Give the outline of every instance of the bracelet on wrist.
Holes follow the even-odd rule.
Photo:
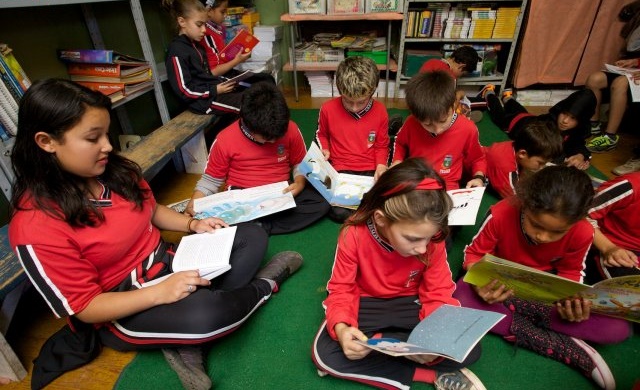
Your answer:
[[[187,232],[190,233],[195,233],[195,231],[191,229],[191,223],[197,218],[192,217],[188,219],[187,226]]]
[[[486,186],[488,183],[488,179],[483,175],[477,174],[473,176],[472,179],[480,179],[483,183]]]

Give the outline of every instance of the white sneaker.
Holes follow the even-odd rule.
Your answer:
[[[435,390],[486,390],[486,388],[477,376],[467,368],[462,368],[456,371],[437,373],[437,378],[434,384]]]
[[[584,341],[573,337],[570,339],[575,342],[577,346],[584,350],[589,357],[593,362],[595,366],[591,373],[592,378],[602,389],[609,390],[615,390],[616,386],[614,377],[607,364],[598,352]]]
[[[633,157],[623,164],[612,169],[612,173],[616,175],[622,175],[633,172],[640,171],[640,157]]]

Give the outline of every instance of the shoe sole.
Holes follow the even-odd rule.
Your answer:
[[[596,150],[595,146],[594,148],[587,147],[588,150],[593,153],[601,153],[613,150],[617,147],[617,144],[604,148],[600,148],[599,146]]]
[[[484,386],[482,382],[473,372],[466,368],[462,368],[458,370],[463,373],[465,377],[467,377],[471,382],[475,388],[475,390],[487,390],[485,386]]]
[[[580,348],[584,350],[596,366],[591,374],[595,382],[606,390],[615,390],[616,386],[614,377],[607,364],[599,353],[584,341],[573,337],[570,339],[575,342]],[[600,381],[593,377],[595,373],[599,374]]]

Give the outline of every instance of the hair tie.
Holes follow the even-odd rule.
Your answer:
[[[442,190],[443,188],[441,184],[435,179],[427,177],[420,182],[416,185],[415,190]],[[390,196],[400,192],[407,188],[411,184],[405,183],[401,183],[383,193],[382,196]]]

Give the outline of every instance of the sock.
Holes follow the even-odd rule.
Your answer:
[[[431,369],[423,368],[416,368],[415,373],[414,371],[413,381],[417,382],[421,382],[425,383],[432,384],[435,382],[436,378],[436,371]]]
[[[277,283],[273,280],[265,278],[261,278],[259,279],[264,280],[269,283],[270,286],[272,291],[275,291],[277,288]]]
[[[616,134],[608,133],[606,133],[604,134],[612,140],[615,140],[616,136]]]

